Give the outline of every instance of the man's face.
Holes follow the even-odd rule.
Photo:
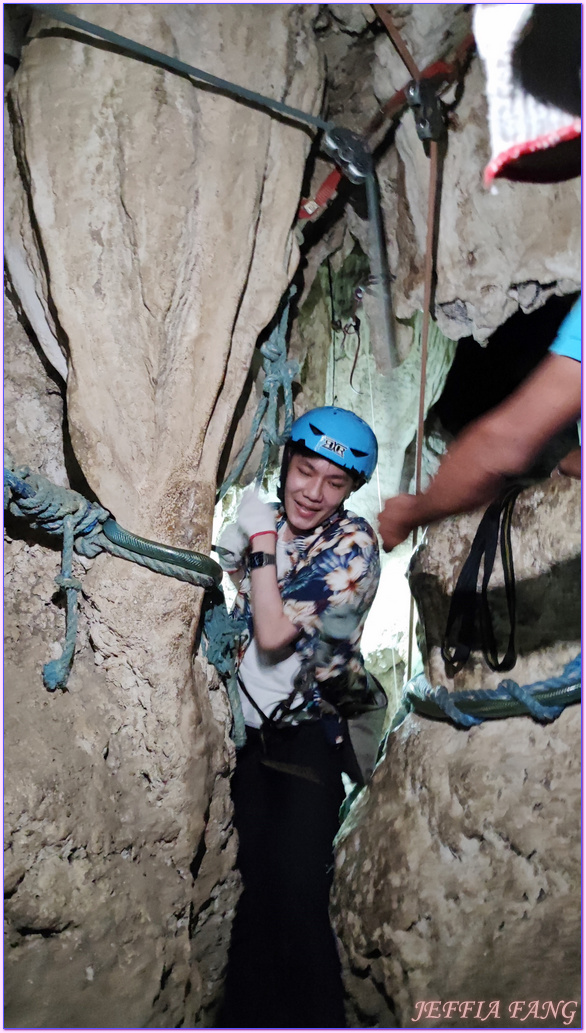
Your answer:
[[[334,513],[354,488],[354,483],[350,474],[325,458],[313,454],[308,457],[294,453],[289,464],[284,495],[284,505],[288,523],[293,533],[302,534],[318,526]]]

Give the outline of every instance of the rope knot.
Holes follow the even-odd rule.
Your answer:
[[[62,574],[58,574],[54,579],[57,586],[65,590],[69,589],[73,589],[76,591],[81,591],[82,587],[82,583],[78,578],[71,576],[66,576]]]
[[[502,691],[506,692],[510,697],[522,703],[528,712],[534,719],[542,721],[554,721],[561,713],[564,708],[553,705],[546,705],[539,702],[528,688],[524,686],[522,687],[512,679],[505,679],[499,683],[498,688]]]

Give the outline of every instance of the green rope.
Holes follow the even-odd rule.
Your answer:
[[[61,657],[45,665],[43,675],[46,688],[50,691],[66,688],[74,653],[77,630],[77,599],[82,583],[72,576],[73,549],[86,557],[94,557],[103,551],[144,566],[158,573],[185,581],[208,590],[215,588],[221,580],[222,568],[208,556],[151,542],[130,533],[119,527],[107,510],[96,503],[92,503],[73,490],[55,485],[40,474],[34,474],[26,467],[16,468],[9,454],[5,453],[4,482],[4,507],[17,517],[26,518],[34,529],[41,529],[50,534],[62,536],[63,544],[61,572],[55,579],[57,586],[66,592],[66,635]]]
[[[209,663],[213,664],[223,679],[228,693],[233,718],[232,737],[237,748],[243,746],[246,740],[245,724],[235,674],[236,642],[246,628],[246,619],[240,614],[228,613],[222,589],[216,589],[206,595],[203,605],[203,630],[202,649]]]
[[[534,719],[542,722],[555,720],[566,706],[580,701],[581,697],[581,653],[566,665],[561,675],[523,686],[510,679],[503,679],[495,689],[483,689],[455,692],[450,692],[443,686],[433,688],[422,674],[417,676],[404,688],[402,717],[413,710],[426,716],[450,721],[460,727],[469,728],[485,720],[530,714]],[[393,728],[398,723],[395,718]]]
[[[78,593],[81,589],[81,582],[72,576],[72,565],[75,521],[73,515],[69,514],[64,517],[63,526],[63,546],[61,574],[55,578],[56,584],[66,592],[66,634],[61,656],[57,659],[48,662],[43,669],[43,680],[47,690],[53,692],[58,688],[65,689],[67,682],[73,658],[77,633],[77,603]]]

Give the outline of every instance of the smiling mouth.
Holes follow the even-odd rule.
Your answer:
[[[296,501],[296,506],[298,510],[302,516],[314,516],[320,512],[320,509],[312,509]]]

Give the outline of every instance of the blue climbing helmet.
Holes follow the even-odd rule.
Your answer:
[[[293,423],[290,437],[285,450],[287,461],[297,445],[302,445],[316,454],[325,458],[346,470],[354,477],[358,487],[370,480],[376,466],[378,455],[377,439],[369,425],[361,418],[349,410],[333,406],[326,406],[313,409],[303,415]],[[283,473],[280,481],[284,485]]]

